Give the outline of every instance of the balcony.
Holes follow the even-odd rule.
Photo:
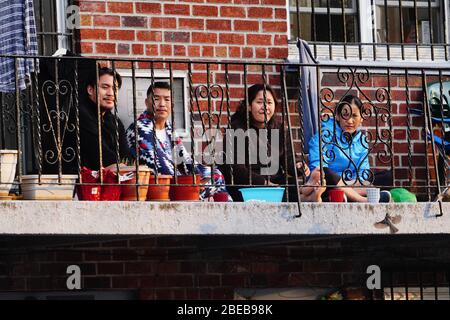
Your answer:
[[[435,201],[444,198],[449,186],[448,155],[445,143],[439,144],[437,138],[447,139],[446,109],[450,68],[429,67],[423,68],[408,67],[392,62],[383,66],[344,66],[332,63],[315,65],[201,61],[167,61],[120,59],[89,59],[81,57],[38,57],[3,56],[17,67],[24,58],[40,66],[40,73],[34,73],[25,89],[21,88],[17,76],[13,92],[1,93],[1,149],[18,150],[16,171],[11,195],[15,200],[1,201],[2,213],[1,234],[118,235],[223,234],[290,234],[301,235],[324,234],[376,234],[397,233],[412,234],[449,233],[445,220],[449,218],[450,204]],[[295,151],[283,153],[280,165],[288,169],[282,170],[280,187],[285,188],[284,203],[181,201],[79,201],[76,195],[72,201],[50,201],[24,200],[24,191],[29,184],[26,175],[37,175],[37,185],[42,184],[46,174],[54,174],[58,178],[52,185],[75,187],[115,186],[123,187],[123,183],[108,183],[102,170],[96,182],[82,182],[83,150],[86,146],[81,137],[80,105],[87,88],[82,83],[97,64],[110,67],[122,76],[122,87],[116,91],[111,116],[122,121],[125,128],[135,124],[144,108],[148,85],[162,80],[169,83],[172,100],[171,129],[181,140],[189,152],[188,157],[214,170],[230,163],[220,163],[224,131],[232,128],[232,117],[242,100],[248,102],[246,91],[254,83],[261,83],[265,89],[264,108],[268,108],[268,87],[272,85],[280,103],[275,111],[284,139],[279,149]],[[366,160],[370,167],[365,169],[353,162],[354,172],[342,172],[343,186],[327,183],[327,187],[359,190],[366,189],[378,171],[391,171],[392,180],[385,188],[405,188],[414,193],[419,203],[308,203],[296,200],[298,192],[308,186],[306,174],[295,166],[290,169],[288,163],[307,163],[311,152],[306,149],[312,135],[312,122],[318,123],[320,168],[331,166],[335,160],[326,150],[331,144],[351,159],[351,152],[338,146],[337,119],[345,116],[336,108],[347,93],[361,97]],[[241,185],[231,178],[226,188],[257,187],[256,181]],[[97,146],[98,154],[102,154],[103,135],[99,135],[88,143]],[[302,91],[306,74],[317,78],[309,84],[309,97]],[[138,191],[152,184],[151,180],[127,185]],[[64,174],[74,174],[76,181],[69,183],[64,180]],[[133,164],[139,172],[142,159],[138,156]],[[168,184],[171,188],[183,184],[176,180]],[[112,167],[118,166],[121,160],[118,156]],[[130,148],[140,151],[136,141]],[[335,129],[324,129],[327,122]],[[263,179],[270,180],[275,174],[269,174]],[[102,113],[98,102],[95,112]],[[119,144],[112,144],[118,154]],[[312,107],[307,109],[306,98]],[[103,161],[99,156],[98,168]]]

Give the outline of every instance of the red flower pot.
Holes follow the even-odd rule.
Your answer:
[[[200,182],[201,178],[200,175],[195,175],[195,181],[192,175],[188,175],[186,176],[177,176],[177,185],[175,185],[175,180],[176,179],[172,178],[172,185],[170,189],[170,199],[173,201],[198,201],[200,192]],[[191,185],[196,184],[193,186],[183,186],[183,184],[187,185]]]

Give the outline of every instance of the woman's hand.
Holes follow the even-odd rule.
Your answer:
[[[309,168],[307,164],[303,162],[297,162],[296,165],[297,169],[302,170],[303,170],[303,171],[305,175],[305,176],[309,176],[310,174],[311,173]]]

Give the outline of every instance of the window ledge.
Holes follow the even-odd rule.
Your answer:
[[[405,45],[402,57],[402,50],[400,45],[389,45],[389,51],[390,55],[389,60],[387,55],[388,51],[386,45],[381,44],[377,44],[375,48],[375,55],[376,59],[374,61],[374,47],[370,44],[365,44],[361,46],[361,58],[359,45],[355,44],[348,44],[346,47],[346,57],[344,57],[344,45],[332,45],[331,49],[332,55],[330,58],[330,49],[328,44],[317,44],[317,61],[324,62],[340,62],[344,61],[353,63],[358,61],[383,62],[423,62],[434,63],[444,62],[448,64],[445,54],[445,49],[443,45],[420,45],[418,58],[415,45]],[[289,50],[288,61],[294,63],[299,61],[298,49],[295,42],[289,42]],[[450,48],[447,46],[447,59],[450,59]],[[310,43],[309,46],[314,55],[314,45]],[[431,51],[435,56],[432,57]]]
[[[450,217],[450,203],[442,203],[444,215],[438,218],[439,208],[437,203],[420,203],[408,204],[392,203],[388,204],[322,203],[302,203],[302,217],[294,218],[298,213],[296,203],[269,203],[255,202],[241,203],[187,202],[104,202],[72,201],[0,201],[1,213],[0,234],[27,235],[309,235],[332,234],[390,234],[389,227],[376,228],[374,224],[385,219],[387,212],[401,216],[401,221],[395,225],[399,230],[397,234],[420,234],[449,233]]]

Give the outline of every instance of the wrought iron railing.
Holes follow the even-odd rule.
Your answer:
[[[144,110],[145,98],[154,99],[154,95],[147,96],[145,91],[149,85],[161,80],[171,84],[172,107],[186,117],[183,123],[172,114],[169,119],[172,131],[178,133],[187,154],[172,154],[174,163],[182,155],[191,162],[180,161],[178,169],[194,177],[202,174],[183,165],[203,164],[213,173],[218,169],[227,173],[226,186],[227,190],[273,184],[285,188],[285,201],[299,201],[297,192],[311,187],[302,163],[311,164],[311,153],[319,154],[319,168],[332,167],[338,161],[347,161],[347,167],[338,172],[338,182],[326,182],[328,190],[334,187],[363,190],[373,183],[379,171],[389,172],[392,179],[382,185],[387,188],[404,187],[415,193],[419,200],[432,201],[449,186],[448,169],[449,113],[448,109],[450,68],[408,68],[392,64],[372,67],[346,66],[335,64],[307,65],[275,63],[222,62],[208,61],[168,61],[121,59],[90,59],[79,57],[27,57],[35,63],[39,60],[40,72],[31,75],[30,84],[22,91],[16,78],[15,92],[2,93],[0,118],[1,148],[19,150],[15,185],[19,190],[31,182],[24,182],[23,175],[36,174],[41,185],[45,174],[57,174],[56,184],[61,185],[68,183],[63,174],[77,174],[76,185],[109,186],[116,184],[105,180],[105,173],[100,169],[97,182],[80,181],[83,165],[83,149],[95,144],[98,160],[95,170],[112,164],[103,162],[103,139],[109,139],[111,149],[117,154],[114,168],[123,160],[119,151],[118,120],[136,126],[139,115]],[[80,118],[87,91],[84,82],[90,74],[98,80],[98,64],[110,67],[123,76],[124,87],[114,92],[114,106],[111,111],[114,134],[105,137],[103,131],[91,141],[82,141],[84,119]],[[259,131],[254,120],[257,114],[245,117],[245,107],[241,119],[233,117],[241,102],[246,106],[251,104],[248,88],[257,83],[261,84],[263,97]],[[350,94],[357,96],[363,101],[358,115],[362,120],[362,125],[353,132],[345,129],[342,120],[356,115],[351,103],[342,103],[342,99]],[[270,87],[274,88],[279,103],[274,116],[279,124],[275,125],[270,121],[271,113],[263,112],[270,108]],[[97,97],[92,102],[97,126],[103,128],[103,111]],[[254,144],[262,142],[270,147],[280,141],[276,148],[266,150],[252,161]],[[311,142],[313,123],[320,124],[316,130],[320,137],[317,148]],[[197,185],[196,179],[181,183],[176,174],[170,185]],[[143,157],[135,157],[133,164],[137,174],[142,171]],[[132,183],[136,190],[154,184],[147,177],[145,181]],[[182,92],[174,92],[175,77],[183,78]],[[138,154],[143,151],[142,140],[129,146]],[[316,76],[314,82],[308,82],[308,89],[302,80],[307,74]],[[1,59],[14,59],[16,68],[23,57],[3,57]],[[236,143],[227,151],[227,137]],[[240,155],[243,151],[242,164],[232,157]],[[211,180],[207,180],[206,186],[219,187]],[[268,169],[261,182],[261,171],[255,169]],[[247,182],[243,183],[242,171],[248,174]],[[274,162],[278,163],[275,172],[269,169]],[[150,117],[149,123],[154,125],[154,117]],[[243,129],[240,134],[230,130]],[[320,169],[321,178],[327,175]],[[138,129],[133,129],[135,134],[139,135]],[[153,172],[157,176],[165,172]],[[251,140],[253,133],[257,140]]]

